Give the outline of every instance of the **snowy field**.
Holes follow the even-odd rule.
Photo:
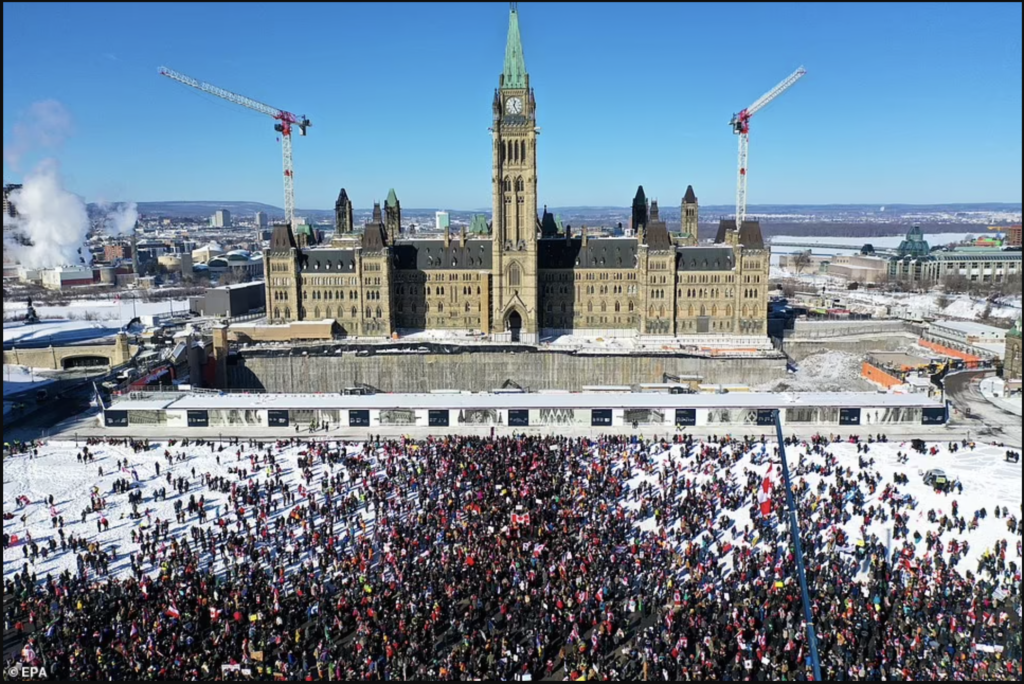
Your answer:
[[[189,308],[188,301],[147,302],[139,300],[134,302],[127,297],[118,301],[114,298],[73,301],[65,306],[34,305],[37,315],[41,319],[59,319],[69,321],[84,321],[109,323],[111,327],[124,327],[136,316],[169,314],[187,312]],[[10,301],[4,300],[3,307],[5,321],[25,316],[27,309],[27,302],[20,300]]]
[[[122,327],[105,323],[81,321],[51,320],[29,325],[17,323],[4,323],[3,344],[60,345],[112,338]]]
[[[945,295],[941,292],[913,293],[884,292],[864,289],[849,291],[845,280],[814,273],[799,274],[773,265],[770,272],[770,279],[775,282],[786,280],[793,280],[817,288],[827,287],[830,296],[842,301],[844,306],[855,313],[865,313],[880,317],[888,316],[921,319],[945,318],[972,321],[980,320],[987,310],[991,318],[1010,323],[1020,318],[1022,314],[1022,300],[1021,295],[1002,297],[991,303],[984,297],[973,297],[967,294]]]
[[[878,387],[862,377],[863,355],[837,351],[830,351],[809,356],[797,364],[797,372],[753,388],[757,392],[832,392],[875,391]]]
[[[205,475],[228,478],[232,482],[264,481],[266,473],[258,469],[252,474],[247,449],[239,460],[236,447],[227,447],[219,455],[208,446],[170,449],[172,454],[187,453],[188,459],[169,467],[163,455],[166,445],[157,445],[142,455],[128,448],[103,445],[91,447],[98,460],[86,465],[77,462],[74,442],[52,442],[41,448],[37,459],[18,454],[4,462],[3,510],[14,517],[4,523],[4,534],[18,537],[19,543],[4,551],[5,578],[22,570],[24,542],[30,537],[42,546],[57,537],[50,515],[64,516],[65,532],[118,553],[110,572],[123,576],[129,569],[126,555],[139,550],[130,540],[133,532],[170,519],[172,537],[183,537],[198,520],[191,515],[184,526],[175,523],[174,502],[188,503],[189,496],[205,496],[209,527],[222,517],[232,527],[240,515],[250,518],[254,512],[229,510],[228,496],[200,486]],[[865,508],[880,504],[879,496],[899,472],[909,477],[909,484],[898,487],[900,495],[909,495],[916,502],[910,513],[910,535],[939,530],[928,519],[931,510],[940,517],[950,512],[955,500],[969,522],[977,509],[987,508],[989,514],[976,529],[954,537],[971,544],[961,571],[975,568],[978,559],[1000,539],[1016,545],[1004,521],[992,515],[994,506],[1007,506],[1015,517],[1020,515],[1022,497],[1021,466],[1005,463],[1003,448],[982,445],[953,455],[943,446],[938,456],[911,455],[907,465],[900,464],[897,453],[909,453],[909,444],[874,444],[868,457],[877,462],[866,470],[880,477],[876,493],[868,497]],[[718,476],[741,485],[752,472],[762,479],[772,468],[773,444],[747,455],[725,472],[711,464],[699,469],[694,458],[677,445],[655,457],[653,467],[629,482],[633,488],[646,481],[658,487],[658,472],[673,471],[702,484]],[[806,448],[793,446],[788,451],[797,482],[804,480],[811,486],[807,496],[817,496],[818,484],[834,482],[836,475],[825,477],[812,473],[812,466],[826,464],[823,456],[807,457],[803,472],[799,465]],[[963,494],[941,495],[923,485],[920,472],[938,467],[963,484]],[[61,552],[58,546],[56,553],[34,563],[38,576],[76,570],[75,554]],[[734,522],[732,544],[739,547],[753,538],[743,536],[744,528],[752,529],[750,511],[756,501],[744,501],[737,509],[724,511]],[[303,483],[297,463],[302,447],[275,448],[284,469],[284,479],[294,490]],[[127,494],[114,494],[115,479],[134,481],[144,500],[139,506],[141,520],[131,520]],[[853,444],[837,444],[828,448],[842,467],[860,471],[857,452]],[[178,497],[165,478],[169,469],[173,478],[185,477],[192,485],[189,493]],[[885,541],[892,531],[892,519],[885,524],[876,518],[865,530]],[[861,539],[865,520],[855,515],[845,527],[853,543]],[[320,481],[330,467],[317,464],[309,490],[320,496]],[[82,516],[94,494],[105,501],[105,509]],[[167,501],[153,502],[154,490],[167,487]],[[638,524],[643,531],[657,527],[653,517]],[[110,530],[97,532],[97,522],[106,518]],[[366,508],[362,516],[371,530],[375,523]],[[29,505],[19,508],[18,497],[27,497]],[[115,462],[127,460],[128,467],[119,471]],[[159,460],[163,477],[157,477],[155,467]],[[632,500],[625,504],[636,510],[640,503]],[[53,510],[47,502],[51,495],[55,498]],[[245,476],[237,475],[238,468],[245,468]],[[166,544],[159,555],[170,552]],[[917,555],[926,553],[922,543]],[[947,544],[951,538],[948,532],[943,537]]]

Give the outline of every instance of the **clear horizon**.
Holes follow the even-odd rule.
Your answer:
[[[627,207],[639,183],[665,206],[675,206],[690,183],[704,206],[733,203],[737,146],[727,121],[802,63],[809,75],[752,120],[749,201],[751,206],[1021,203],[1021,5],[999,3],[742,5],[614,3],[519,3],[525,61],[538,101],[540,202],[553,207]],[[314,120],[308,137],[295,139],[296,206],[331,208],[342,186],[358,206],[371,206],[393,187],[407,207],[490,207],[490,106],[504,54],[509,5],[498,3],[361,3],[288,5],[303,30],[288,45],[287,60],[263,38],[279,19],[273,5],[204,4],[200,26],[192,5],[4,3],[4,181],[17,183],[47,157],[58,159],[66,188],[93,201],[225,201],[188,198],[233,196],[281,207],[280,151],[270,119],[164,79],[155,72],[159,64]],[[723,45],[754,46],[737,52]]]

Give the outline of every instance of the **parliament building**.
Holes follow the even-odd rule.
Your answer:
[[[405,239],[401,234],[401,206],[394,189],[359,235],[353,224],[353,204],[343,189],[336,204],[336,234],[329,247],[314,244],[310,233],[295,234],[290,225],[275,226],[265,257],[268,321],[273,324],[333,320],[338,337],[392,337],[407,331],[432,330],[479,331],[498,341],[535,343],[547,335],[764,337],[767,333],[769,256],[757,221],[722,221],[714,245],[698,246],[698,202],[692,187],[687,188],[681,202],[681,230],[673,235],[660,217],[657,202],[649,202],[641,186],[632,202],[631,238],[594,237],[562,227],[546,209],[538,214],[537,104],[524,61],[517,10],[511,11],[504,66],[493,100],[492,161],[493,215],[489,224],[479,216],[472,226],[436,239]]]

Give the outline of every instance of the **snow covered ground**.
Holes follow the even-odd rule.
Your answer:
[[[38,389],[50,384],[54,381],[53,380],[43,377],[24,366],[8,365],[3,365],[3,396],[6,397],[10,395],[20,393],[30,389]]]
[[[876,494],[867,498],[864,509],[879,505],[879,495],[900,474],[908,476],[909,484],[899,486],[899,494],[912,496],[916,504],[910,513],[909,534],[912,540],[915,531],[926,537],[929,532],[938,532],[939,525],[928,521],[929,511],[936,511],[938,520],[951,513],[954,500],[959,504],[959,515],[971,521],[976,510],[986,509],[988,515],[975,530],[943,537],[947,546],[952,539],[969,542],[970,548],[959,571],[975,570],[979,559],[1000,540],[1007,540],[1012,554],[1016,537],[1010,534],[1005,519],[997,519],[993,514],[994,506],[1007,507],[1012,515],[1019,517],[1022,499],[1020,466],[1005,462],[1005,448],[984,445],[954,454],[943,446],[937,456],[924,456],[910,451],[908,443],[873,444],[866,458],[875,460],[875,465],[866,470],[882,476]],[[703,484],[717,477],[743,485],[746,471],[756,472],[759,479],[770,474],[776,488],[781,487],[778,462],[773,462],[774,444],[769,443],[765,449],[744,457],[738,464],[725,473],[713,467],[699,471],[692,460],[684,465],[683,476]],[[815,496],[819,484],[831,485],[835,480],[835,475],[825,477],[809,472],[799,475],[801,456],[807,466],[826,466],[824,456],[808,456],[806,447],[789,447],[787,451],[795,485],[805,480],[810,486],[809,496]],[[893,532],[893,520],[883,523],[876,518],[866,528],[864,517],[854,516],[844,529],[854,543],[872,534],[885,541]],[[963,494],[941,494],[923,484],[922,474],[930,469],[943,469],[953,482],[959,481],[963,486]],[[828,452],[837,457],[841,467],[860,471],[856,444],[830,445]],[[737,544],[743,529],[754,529],[750,514],[751,500],[737,510],[725,512],[735,522],[733,544]],[[644,481],[658,487],[657,471],[635,477],[630,483],[633,488]],[[669,458],[679,459],[681,446],[657,458],[661,469]],[[657,524],[653,518],[641,524],[641,529],[654,530]],[[911,454],[907,465],[899,463],[899,452]],[[923,542],[917,545],[917,556],[922,558],[927,552]],[[727,556],[720,560],[724,567],[729,565]],[[678,522],[669,531],[680,527]]]
[[[773,245],[780,243],[796,243],[807,247],[771,246],[772,264],[777,265],[779,256],[789,254],[796,254],[810,249],[815,256],[857,255],[865,244],[870,244],[877,250],[896,250],[904,239],[903,235],[874,238],[815,236],[810,237],[774,236],[770,239]],[[945,233],[928,235],[924,237],[932,247],[959,243],[969,237],[988,234],[982,231],[973,233]],[[849,245],[849,249],[817,247],[813,245],[827,245],[834,246]]]
[[[122,326],[105,323],[80,321],[54,320],[28,325],[17,323],[5,323],[3,330],[3,344],[32,344],[59,345],[111,338],[120,330]]]
[[[40,389],[52,384],[53,380],[37,375],[24,366],[3,365],[3,394],[5,398],[33,389]],[[5,417],[15,409],[15,401],[3,401],[3,413]]]
[[[817,288],[827,287],[830,296],[841,301],[845,307],[856,313],[866,313],[882,317],[887,316],[921,319],[945,318],[972,321],[980,320],[987,310],[991,318],[1009,322],[1015,321],[1022,316],[1022,299],[1020,295],[1004,297],[990,303],[985,297],[973,297],[967,294],[945,295],[941,292],[913,293],[884,292],[864,289],[848,291],[846,281],[825,275],[808,273],[800,274],[773,265],[769,274],[772,281],[792,280]]]
[[[174,520],[174,502],[183,498],[170,496],[167,501],[152,502],[153,490],[167,485],[167,480],[156,476],[155,463],[161,461],[161,474],[188,478],[193,484],[190,494],[206,497],[211,523],[222,515],[232,524],[236,515],[228,510],[227,496],[196,485],[205,474],[234,478],[228,470],[249,465],[246,449],[240,462],[236,461],[236,448],[228,447],[219,456],[209,447],[169,448],[173,454],[188,453],[189,460],[170,466],[162,456],[166,446],[158,444],[142,455],[124,447],[102,445],[91,448],[98,460],[86,466],[76,461],[78,450],[72,442],[53,442],[43,446],[37,459],[18,454],[4,462],[3,510],[15,517],[4,523],[5,534],[18,536],[20,543],[4,551],[4,576],[19,572],[24,562],[23,543],[28,537],[42,544],[57,535],[51,524],[52,512],[65,517],[65,532],[97,543],[105,550],[116,549],[118,558],[111,570],[119,575],[128,569],[125,555],[138,549],[131,541],[132,531],[159,520]],[[873,468],[882,478],[877,494],[869,498],[865,508],[878,503],[877,497],[899,472],[908,475],[911,484],[899,487],[902,494],[909,494],[918,502],[911,513],[910,533],[937,530],[937,525],[928,522],[928,512],[949,513],[954,499],[959,503],[961,514],[971,521],[974,511],[986,508],[990,514],[978,529],[958,536],[972,546],[963,569],[973,569],[978,558],[998,540],[1007,539],[1014,545],[1005,523],[991,514],[995,506],[1007,506],[1014,515],[1019,515],[1022,499],[1021,466],[1005,463],[1003,448],[982,445],[952,455],[944,446],[938,456],[911,455],[908,465],[899,464],[897,453],[909,453],[909,444],[872,444],[869,457],[877,461]],[[654,468],[631,481],[632,487],[646,481],[658,486],[657,472],[673,458],[683,474],[703,483],[714,477],[745,480],[744,470],[752,470],[762,477],[773,467],[769,457],[775,446],[768,444],[766,454],[757,450],[725,473],[712,467],[698,470],[694,458],[683,457],[681,445],[657,456]],[[921,471],[940,467],[965,487],[962,495],[940,495],[922,484]],[[149,519],[131,520],[127,494],[113,494],[113,484],[116,479],[136,479],[144,497],[139,511],[149,510]],[[65,570],[75,571],[75,555],[57,550],[57,554],[38,561],[34,568],[40,577]],[[286,482],[296,489],[301,482],[296,462],[302,447],[278,448]],[[107,501],[103,514],[110,524],[109,531],[97,532],[98,513],[89,513],[82,524],[82,509],[87,507],[94,491]],[[859,470],[856,446],[840,443],[829,448],[843,467]],[[738,509],[725,512],[735,521],[738,532],[750,525],[749,510],[754,501],[745,501]],[[852,541],[861,539],[863,519],[855,516],[846,527]],[[885,540],[893,525],[875,520],[867,530]],[[316,465],[311,489],[317,493],[326,466]],[[798,468],[803,448],[793,447],[788,451],[794,471]],[[185,525],[171,524],[172,535],[180,537],[196,522],[194,518]],[[809,473],[803,477],[814,492],[822,477]],[[653,518],[640,523],[641,529],[653,529],[656,524]],[[25,496],[31,503],[20,510],[15,499]],[[117,470],[116,461],[127,459],[129,465],[125,471]],[[824,463],[823,457],[808,457],[807,464]],[[51,495],[55,498],[53,512],[46,501]],[[261,470],[249,478],[266,478]],[[926,553],[921,545],[918,554]]]
[[[756,387],[754,391],[775,392],[833,392],[874,391],[878,387],[861,377],[863,356],[846,352],[831,351],[810,356],[798,364],[798,371],[787,376]]]
[[[108,322],[115,326],[126,326],[135,316],[169,314],[187,312],[189,308],[187,301],[146,302],[125,297],[119,301],[113,298],[90,300],[76,300],[65,306],[57,306],[35,305],[37,316],[42,319],[60,319],[74,321]],[[3,304],[4,317],[8,320],[25,315],[28,303],[20,300],[12,301],[5,300]]]

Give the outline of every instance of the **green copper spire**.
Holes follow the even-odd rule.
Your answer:
[[[386,207],[395,207],[398,205],[398,201],[397,196],[393,188],[389,190],[389,192],[385,204]]]
[[[522,47],[518,20],[517,3],[511,3],[510,20],[503,73],[502,88],[526,88],[526,80],[527,74]]]

